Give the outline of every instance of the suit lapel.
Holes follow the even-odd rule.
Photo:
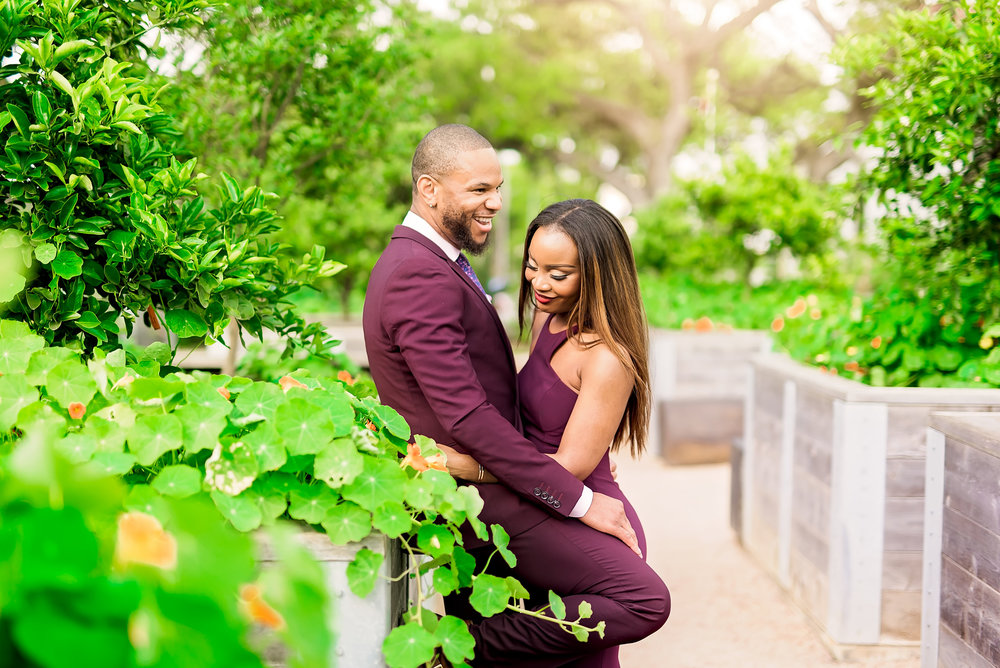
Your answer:
[[[496,327],[499,338],[503,341],[509,364],[512,370],[516,375],[516,364],[509,338],[496,310],[483,292],[462,270],[456,262],[450,260],[436,244],[417,231],[403,225],[397,225],[393,233],[392,238],[405,238],[420,244],[449,265],[456,277],[460,280],[470,289],[477,294],[481,306],[488,311]]]

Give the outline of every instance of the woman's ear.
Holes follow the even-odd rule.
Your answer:
[[[430,208],[434,208],[437,206],[438,192],[438,184],[434,178],[426,174],[423,174],[417,178],[417,192],[425,204]]]

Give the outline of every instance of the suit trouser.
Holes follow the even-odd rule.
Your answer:
[[[512,537],[509,546],[518,559],[513,574],[530,590],[544,593],[551,589],[561,596],[566,606],[568,619],[576,619],[578,606],[584,600],[592,604],[593,616],[584,622],[590,627],[602,620],[606,623],[604,639],[592,632],[584,644],[552,622],[509,611],[470,624],[470,630],[476,641],[476,655],[473,664],[476,668],[510,666],[529,668],[553,668],[567,666],[602,665],[592,661],[606,648],[637,641],[653,633],[665,623],[670,611],[670,593],[661,579],[649,566],[618,539],[590,528],[578,520],[552,517]]]

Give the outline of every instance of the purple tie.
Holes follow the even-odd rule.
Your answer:
[[[462,253],[459,253],[456,262],[462,270],[475,284],[485,295],[483,287],[468,260]]]

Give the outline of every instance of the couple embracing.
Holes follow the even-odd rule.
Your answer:
[[[451,124],[435,128],[420,141],[412,160],[413,198],[411,208],[373,270],[365,301],[363,324],[370,369],[382,402],[399,411],[415,433],[431,437],[447,451],[449,472],[477,488],[485,503],[479,519],[505,527],[518,562],[512,573],[531,591],[556,591],[572,611],[585,599],[593,607],[593,620],[607,622],[604,639],[593,633],[584,644],[554,624],[528,615],[507,613],[484,619],[446,603],[449,613],[465,618],[476,641],[474,666],[618,667],[617,646],[644,638],[662,626],[670,612],[670,592],[644,559],[645,540],[639,520],[612,476],[609,452],[625,444],[635,456],[644,449],[650,402],[647,335],[630,244],[619,220],[590,200],[569,200],[548,206],[531,222],[526,235],[519,302],[521,328],[531,321],[531,354],[518,374],[508,335],[463,252],[476,254],[485,249],[495,214],[501,209],[502,171],[491,143],[470,127]],[[492,549],[467,530],[464,545],[482,565]]]

